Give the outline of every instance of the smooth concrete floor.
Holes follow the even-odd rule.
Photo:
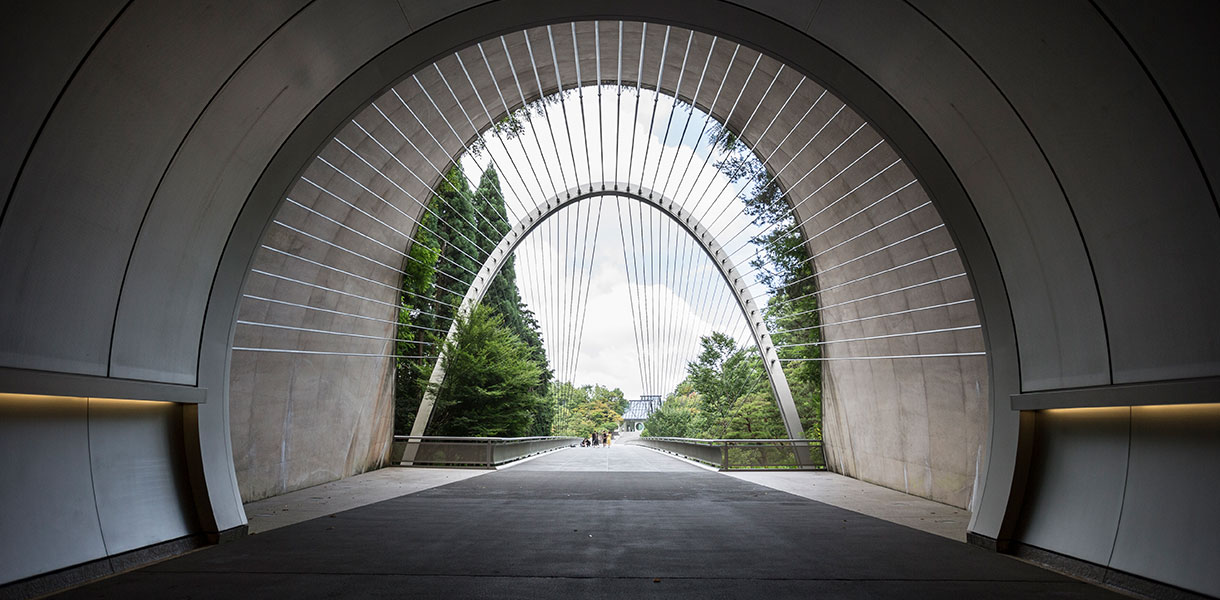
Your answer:
[[[324,484],[245,504],[249,533],[255,534],[394,498],[488,473],[489,471],[477,469],[412,468],[385,468]]]
[[[602,449],[570,449],[548,454],[515,466],[328,516],[283,527],[120,575],[62,594],[64,598],[406,597],[417,598],[938,598],[1119,598],[1123,596],[972,546],[697,467],[650,450],[626,445]]]
[[[827,471],[736,471],[723,474],[841,508],[903,525],[965,543],[967,530],[971,515],[969,511]]]

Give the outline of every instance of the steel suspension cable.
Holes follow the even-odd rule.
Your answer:
[[[504,36],[499,37],[512,74],[515,85],[522,103],[522,108],[526,110],[526,114],[528,118],[528,102],[525,96]],[[538,151],[538,156],[543,165],[546,177],[552,187],[553,197],[558,198],[559,194],[558,189],[555,185],[555,181],[549,170],[549,165],[542,150],[540,139],[535,133],[533,137]],[[487,66],[490,76],[495,80],[495,75],[484,54],[484,61]],[[525,151],[523,142],[521,142],[523,153],[527,158],[532,169],[532,162],[527,151]],[[530,116],[531,128],[536,129],[532,123],[532,118]],[[545,110],[545,101],[540,97],[541,101]],[[528,34],[523,33],[528,43]],[[530,55],[531,64],[533,60],[531,51]],[[497,92],[500,89],[496,85]],[[535,178],[538,175],[535,170]],[[505,106],[506,112],[509,107]],[[542,196],[546,196],[545,191]],[[539,184],[541,190],[541,182]],[[503,98],[501,94],[502,103]]]
[[[620,154],[621,112],[622,78],[622,55],[623,33],[623,22],[619,20],[618,37],[617,83],[616,109],[615,113],[616,117],[615,146],[614,164],[615,166],[614,189],[618,190],[619,173],[618,168],[620,161]]]
[[[778,110],[774,112],[772,117],[768,124],[758,136],[754,143],[745,142],[749,149],[751,155],[757,155],[757,146],[762,140],[766,138],[767,134],[774,125],[780,115],[784,113],[787,107],[801,87],[808,80],[802,77],[797,83],[784,102]],[[769,155],[767,159],[761,160],[759,163],[760,167],[757,167],[743,177],[746,180],[742,187],[733,197],[737,197],[744,193],[745,187],[749,185],[753,177],[764,164],[777,152],[779,147],[783,145],[783,140]],[[798,128],[804,120],[818,104],[822,98],[827,93],[824,89],[822,94],[814,101],[798,121],[789,130],[789,135]],[[733,182],[729,179],[716,195],[709,206],[714,206],[729,188]],[[744,126],[740,134],[745,135],[745,130]],[[786,134],[784,141],[789,137]]]
[[[785,211],[783,215],[766,226],[760,234],[765,234],[776,227],[788,217],[795,214],[795,210],[831,183],[870,153],[884,143],[883,139],[878,141],[863,154],[852,161],[845,167],[834,174],[825,182],[801,200],[793,204]],[[788,188],[792,189],[815,170],[857,133],[867,124],[860,126],[851,136],[837,147],[804,176]],[[736,238],[740,233],[733,236],[730,240]],[[825,207],[818,212],[825,211]],[[898,163],[894,162],[890,166]]]
[[[591,256],[589,266],[589,272],[586,281],[586,287],[584,297],[584,305],[579,318],[580,324],[577,335],[577,349],[581,348],[583,341],[584,327],[587,317],[588,302],[590,294],[599,237],[595,232]],[[600,226],[603,204],[603,200],[601,196],[598,199],[598,216],[593,230],[600,233]],[[581,355],[578,351],[576,364],[573,370],[578,370]]]
[[[632,258],[635,268],[637,284],[635,291],[640,309],[639,315],[641,336],[641,359],[644,365],[645,379],[644,390],[650,390],[652,383],[652,377],[651,363],[649,359],[649,346],[651,342],[646,325],[648,319],[647,314],[646,291],[645,287],[646,275],[641,270],[641,261],[637,260],[637,256],[642,252],[643,242],[641,228],[641,243],[637,245],[634,232],[636,217],[628,211],[628,230],[631,236]]]
[[[549,115],[545,92],[541,82],[536,60],[532,51],[532,46],[527,32],[522,32],[526,45],[539,96],[539,105],[542,109],[553,149],[557,160],[557,166],[566,199],[571,197],[567,191],[570,187],[566,182],[566,176],[555,135],[553,125]]]
[[[591,192],[594,181],[591,170],[591,159],[589,149],[589,135],[585,113],[585,104],[583,94],[583,82],[580,67],[580,60],[575,22],[571,23],[571,29],[574,63],[576,70],[576,86],[581,118],[581,130],[584,141],[584,147],[586,159],[586,167],[588,180]]]
[[[643,203],[636,201],[638,224],[640,228],[642,276],[641,291],[643,296],[645,325],[648,343],[646,350],[649,368],[649,394],[655,394],[658,386],[658,374],[656,354],[658,343],[655,331],[656,312],[655,299],[650,298],[652,290],[654,248],[651,213],[647,211]]]
[[[891,163],[831,202],[813,214],[780,233],[779,237],[784,237],[799,229],[857,191],[902,161],[899,159]],[[912,181],[869,205],[870,207],[904,189],[916,180]],[[827,228],[818,234],[809,237],[806,241],[807,244],[820,236],[831,228]],[[740,249],[740,247],[729,253],[729,257],[735,255]],[[836,226],[847,220],[846,218],[839,221]],[[852,216],[860,214],[864,209],[856,212]]]
[[[449,119],[437,104],[437,101],[432,98],[432,94],[429,94],[427,89],[420,83],[420,79],[412,74],[411,79],[414,79],[417,86],[432,106],[432,110],[437,111],[437,114],[449,129],[449,132],[454,134],[454,139],[458,140],[461,145],[466,151],[466,156],[470,156],[472,161],[475,156],[475,151],[471,150],[470,146],[466,145],[466,142],[450,122]],[[416,113],[398,93],[397,89],[390,88],[399,102],[403,102],[403,106],[420,125],[424,133],[428,133],[428,138],[432,138],[433,143],[437,145],[440,150],[445,151],[444,147],[437,138]],[[487,197],[487,193],[478,188],[476,183],[475,188],[476,193],[483,196],[483,200],[487,202],[487,205],[491,207],[497,217],[504,222],[505,226],[512,227],[512,223],[509,219],[508,213],[502,212],[494,207],[492,201]],[[460,101],[455,100],[459,98],[453,92],[453,88],[449,88],[449,79],[445,78],[445,75],[435,61],[431,64],[436,70],[440,80],[454,97],[455,101],[462,113],[462,115],[466,115],[467,122],[471,118],[466,113],[466,109],[462,106]],[[508,202],[504,202],[505,209],[512,213],[513,220],[519,220],[521,218]],[[505,235],[501,231],[499,227],[494,227],[495,232],[499,235]],[[455,159],[454,164],[461,171],[461,162]],[[482,171],[479,175],[479,182],[482,182]],[[432,161],[428,161],[429,165],[432,165]],[[469,177],[466,177],[467,180],[473,180]],[[386,117],[386,121],[389,121],[389,117]],[[381,112],[381,108],[376,111]],[[437,168],[435,164],[432,168]],[[490,156],[490,150],[487,155]],[[478,135],[477,129],[475,134]],[[383,117],[386,116],[383,112]],[[479,164],[476,161],[476,166]],[[401,129],[399,133],[401,134]]]
[[[464,222],[472,228],[477,233],[481,235],[493,244],[495,243],[478,229],[478,227],[472,223],[462,215],[440,195],[435,193],[434,188],[427,182],[421,178],[409,167],[404,163],[391,151],[375,138],[361,125],[353,119],[351,122],[357,126],[363,133],[406,171],[414,177],[430,194],[434,195]],[[379,171],[378,172],[386,180],[391,182],[395,187],[410,197],[422,206],[426,206],[395,181]],[[476,247],[480,247],[480,244],[469,238],[454,226],[450,225],[454,232],[457,233]],[[334,138],[346,149],[347,149],[371,167],[372,165],[361,156],[337,138]],[[432,214],[441,222],[439,215]]]
[[[679,137],[679,141],[675,151],[673,160],[670,167],[667,172],[667,176],[662,191],[662,195],[668,197],[668,187],[673,173],[676,169],[676,162],[678,159],[677,147],[681,147],[682,141],[685,140],[689,125],[694,113],[703,84],[706,79],[706,75],[718,38],[713,37],[703,66],[696,86],[696,90],[692,98],[683,128]],[[678,186],[675,190],[675,196],[680,185],[680,181]]]
[[[731,106],[725,118],[723,127],[727,130],[734,114],[745,91],[757,70],[758,65],[762,57],[761,52],[756,58],[747,75],[745,80]],[[713,152],[709,150],[706,155],[703,163],[696,173],[696,179],[692,182],[691,193],[696,188],[699,176],[706,171]],[[691,194],[689,192],[684,203],[688,202]],[[725,80],[727,80],[729,71],[726,68]],[[710,187],[711,181],[710,179],[705,189]],[[711,118],[710,111],[707,118]],[[695,206],[697,209],[698,201]],[[704,198],[700,197],[700,201]],[[696,209],[692,208],[692,212]]]
[[[553,63],[558,89],[557,95],[563,118],[565,131],[567,136],[572,163],[574,182],[579,195],[581,188],[578,175],[578,168],[566,109],[565,92],[559,67],[557,54],[552,33],[551,26],[547,24],[546,28],[552,56]],[[579,68],[579,60],[576,60],[577,68]],[[576,87],[579,88],[579,78]]]
[[[316,156],[321,162],[371,195],[377,198],[392,209],[418,226],[431,233],[439,239],[441,236],[436,232],[392,203],[363,184],[353,177],[337,167],[322,157]],[[445,223],[435,212],[408,193],[402,190],[409,198],[417,203],[436,219],[438,223],[444,223],[454,232],[466,239],[472,244],[478,246],[474,241],[467,238],[453,225],[449,223]],[[340,141],[340,145],[346,149],[385,179],[398,187],[389,177],[382,173],[361,157]],[[343,200],[328,190],[306,179],[309,182],[333,197],[342,201],[350,206],[355,205]],[[480,263],[480,260],[470,255],[454,245],[454,249],[476,263]],[[408,239],[414,239],[409,236]]]
[[[646,170],[651,143],[653,129],[655,125],[656,112],[660,97],[660,92],[671,28],[670,26],[666,26],[665,34],[663,40],[663,46],[660,61],[658,66],[657,81],[656,85],[653,91],[653,103],[648,130],[645,138],[643,158],[641,164],[641,175],[639,188],[643,188],[643,183],[646,176]],[[643,79],[642,71],[637,79]],[[630,181],[631,175],[629,170],[628,178]]]
[[[661,141],[661,148],[658,154],[657,166],[654,172],[653,180],[650,187],[657,192],[656,184],[665,153],[670,131],[673,123],[674,113],[677,109],[680,94],[694,33],[693,31],[688,31],[688,39],[684,52],[674,93],[671,97],[671,103],[665,131]],[[658,82],[657,91],[659,95],[660,89],[660,76]],[[681,138],[677,143],[681,144]]]
[[[615,195],[620,238],[620,244],[623,251],[624,271],[627,278],[627,289],[630,309],[632,316],[633,335],[636,345],[636,360],[640,373],[641,390],[645,388],[645,380],[641,341],[637,323],[637,315],[631,281],[631,270],[627,256],[627,248],[626,237],[624,233],[621,201],[621,197]]]
[[[766,165],[778,152],[819,104],[821,100],[827,93],[824,89],[816,100],[812,103],[772,150],[767,157],[759,160],[757,165],[746,174],[741,177],[743,184],[731,197],[736,198],[741,196],[747,187],[753,184],[755,177],[766,169]],[[746,143],[750,155],[757,156],[757,148],[785,108],[791,101],[806,79],[802,78],[794,88],[779,111],[774,115],[770,123],[758,137],[753,144]],[[798,150],[780,170],[777,174],[787,168],[837,116],[843,110],[843,106]],[[731,187],[733,180],[728,180],[703,212],[701,219],[705,217]],[[714,222],[706,222],[706,226],[710,229]]]
[[[599,175],[602,181],[601,190],[605,191],[606,172],[605,167],[605,148],[603,102],[602,91],[603,86],[601,64],[600,23],[594,20],[596,71],[597,101],[598,111],[598,138],[599,160]]]
[[[679,272],[679,287],[678,298],[680,305],[688,310],[687,321],[687,326],[677,331],[671,343],[671,347],[675,348],[676,356],[679,363],[684,355],[682,351],[688,333],[692,328],[689,323],[696,315],[695,308],[688,299],[691,291],[693,271],[690,266],[690,254],[691,246],[696,243],[691,235],[684,229],[680,229],[679,237],[682,241],[682,256],[677,268]],[[680,368],[681,364],[675,366]]]
[[[675,310],[682,298],[679,291],[681,279],[675,280],[675,271],[680,250],[678,244],[685,242],[684,232],[678,231],[677,225],[671,219],[665,219],[669,235],[669,242],[666,247],[669,251],[667,255],[667,281],[668,295],[667,320],[670,324],[664,338],[664,344],[667,354],[667,360],[665,364],[666,380],[672,380],[672,370],[676,359],[674,350],[675,332],[679,327],[681,320],[680,314],[675,317]],[[674,239],[675,235],[681,236],[679,240]]]
[[[973,298],[932,305],[908,309],[887,313],[855,318],[836,322],[824,323],[819,323],[815,325],[785,330],[777,330],[772,333],[776,334],[800,332],[827,327],[849,324],[863,321],[894,316],[916,312],[965,304],[974,302]]]
[[[422,150],[417,147],[377,104],[373,101],[372,106],[386,121],[416,152],[426,162],[433,168],[442,181],[447,181],[447,174],[431,161]],[[442,151],[447,153],[446,149],[427,129],[423,122],[399,95],[399,99],[407,110],[417,121]],[[504,235],[499,224],[483,215],[481,211],[476,210],[475,214],[482,218],[498,235]],[[482,232],[477,226],[455,211],[462,220],[467,222],[470,226],[492,244],[492,249],[498,242]],[[456,185],[451,184],[455,192],[464,197],[472,204],[472,208],[475,203],[474,198],[469,192],[461,192]],[[507,224],[507,217],[497,212],[496,216],[499,218],[499,223]],[[412,169],[411,173],[418,181],[427,185]],[[486,203],[491,204],[490,200],[480,191]],[[469,179],[458,168],[459,172],[469,183]],[[392,90],[397,97],[397,92]]]
[[[584,251],[588,249],[586,245],[582,247],[580,268],[578,271],[575,256],[571,260],[571,275],[568,280],[567,287],[567,298],[568,308],[564,323],[568,355],[569,371],[569,379],[575,378],[571,366],[574,361],[574,339],[575,307],[578,306],[579,297],[574,295],[576,290],[580,289],[580,284],[576,282],[582,279],[583,271]],[[581,229],[580,216],[580,210],[586,203],[578,202],[564,210],[570,215],[575,210],[575,232],[569,224],[570,242],[566,245],[570,249],[575,246],[575,242],[580,236]],[[586,217],[585,239],[587,244],[587,215]],[[586,210],[586,215],[590,212]]]
[[[703,254],[696,254],[696,256],[703,256],[713,268],[713,272],[710,276],[706,273],[701,277],[696,299],[692,306],[694,313],[700,315],[706,312],[713,297],[708,296],[709,290],[714,286],[708,283],[720,276],[711,258]],[[698,340],[698,331],[692,329],[682,343],[682,347],[686,350],[684,355],[689,356],[692,354],[691,344]]]
[[[466,156],[473,158],[475,154],[456,130],[445,114],[440,108],[436,101],[419,80],[417,76],[413,74],[412,78],[434,110],[466,152]],[[390,89],[403,105],[407,109],[420,125],[422,130],[431,138],[435,145],[444,152],[447,151],[442,144],[408,104],[398,93],[394,87]],[[449,86],[447,79],[437,63],[433,63],[434,68],[443,83],[452,95],[452,90]],[[493,208],[498,218],[502,219],[505,224],[511,225],[507,214]],[[505,208],[511,212],[515,221],[520,218],[512,207],[505,202]],[[461,102],[454,102],[465,116],[466,112]],[[484,193],[484,200],[491,204]],[[391,120],[386,115],[386,121]],[[456,160],[454,165],[458,164]],[[498,234],[503,236],[503,233]]]
[[[579,307],[580,298],[576,290],[581,290],[583,286],[584,254],[587,249],[587,216],[590,211],[586,210],[585,244],[579,253],[581,260],[580,269],[577,268],[575,255],[572,260],[572,270],[573,276],[568,279],[567,293],[569,308],[564,324],[569,364],[569,379],[574,379],[571,366],[574,360],[576,350],[574,342],[574,338],[576,307]],[[572,242],[568,247],[573,247],[575,242],[580,236],[580,209],[585,203],[579,202],[564,211],[566,212],[576,211],[575,220],[576,229],[571,238]]]
[[[636,126],[638,122],[639,112],[639,105],[641,93],[641,84],[643,77],[643,68],[645,53],[645,44],[647,36],[647,23],[642,23],[641,43],[639,61],[636,76],[636,93],[634,114],[631,129],[631,141],[627,171],[626,191],[630,193],[631,176],[633,169],[633,163],[636,132]]]
[[[842,224],[870,210],[882,202],[896,195],[918,181],[913,179],[846,217],[811,236],[806,240],[807,244],[819,239],[828,232]],[[891,219],[870,228],[861,233],[851,237],[847,242],[861,235],[876,230],[894,219]],[[799,267],[813,260],[826,252],[819,252],[808,257],[795,266]],[[760,270],[760,267],[753,267],[747,274]],[[904,216],[914,211],[907,211],[899,216]],[[833,247],[842,246],[841,242]],[[855,191],[854,189],[849,194]]]
[[[719,83],[715,94],[707,112],[707,116],[701,129],[699,134],[696,138],[695,148],[697,148],[712,119],[712,115],[715,111],[715,107],[723,90],[741,47],[740,44],[736,44]],[[675,195],[685,179],[696,153],[692,152],[689,156],[686,164],[675,188]],[[689,202],[689,192],[681,204],[684,206]],[[694,209],[688,211],[693,215]],[[692,103],[692,110],[695,108]]]
[[[456,55],[471,88],[479,102],[481,107],[504,151],[517,173],[523,187],[529,192],[528,186],[512,154],[486,104],[460,56]],[[539,193],[532,205],[536,210],[541,203],[540,199],[548,197],[544,187],[520,135],[516,135],[516,139],[533,177]],[[512,112],[499,86],[497,84],[494,88],[505,112],[506,118],[512,118]],[[477,46],[489,76],[495,81],[495,74],[480,42]],[[516,75],[515,70],[512,66],[511,56],[506,55],[516,82]],[[528,119],[528,109],[523,105],[525,112]],[[528,206],[523,201],[522,206]],[[520,92],[520,87],[518,83],[517,87]]]
[[[798,265],[803,265],[863,236],[913,213],[923,208],[930,206],[932,202],[928,201],[919,205],[885,221],[870,229],[853,236],[828,248],[824,249],[802,261]],[[816,271],[810,275],[794,281],[786,283],[784,287],[789,287],[811,279],[825,272],[826,271]],[[888,271],[893,269],[886,269],[861,278],[865,279]],[[860,257],[870,255],[877,251],[873,251]],[[921,235],[933,230],[929,230],[916,235]],[[904,239],[895,244],[909,240]],[[843,285],[839,283],[836,287]]]
[[[695,329],[694,324],[700,317],[699,298],[698,294],[707,278],[702,276],[696,283],[696,277],[690,276],[697,272],[692,263],[698,260],[702,255],[698,245],[698,240],[692,235],[686,234],[681,236],[684,242],[681,266],[681,275],[682,286],[680,296],[684,308],[688,313],[688,322],[686,327],[680,331],[674,343],[678,353],[678,360],[676,377],[680,380],[685,369],[685,358],[690,354],[685,351],[688,342]]]
[[[273,224],[298,234],[305,236],[318,242],[372,263],[378,266],[405,276],[410,274],[399,268],[364,255],[339,244],[329,241],[319,236],[310,233],[281,221],[277,218],[272,221]],[[450,274],[444,274],[449,278],[462,284],[466,284],[467,282]],[[434,282],[434,286],[444,291],[455,294],[456,292],[439,285],[439,282]]]
[[[285,200],[321,218],[398,254],[409,260],[421,264],[425,264],[408,253],[374,238],[334,219],[312,208],[306,206],[294,200],[290,197],[286,197]],[[300,178],[324,193],[383,226],[408,241],[413,238],[365,211],[341,198],[305,177]],[[457,262],[447,259],[455,266],[475,277],[476,273]]]
[[[785,65],[781,64],[769,83],[752,111],[750,115],[740,129],[737,137],[741,139],[745,136],[754,119],[758,114],[762,106],[765,105],[766,101],[775,85],[778,81],[784,70]],[[707,193],[715,179],[714,175],[715,171],[713,171],[713,176],[709,178],[703,190],[698,197],[706,197]],[[787,105],[786,101],[783,108],[772,117],[772,124],[783,109]],[[731,153],[731,149],[726,143],[726,159]],[[726,118],[723,125],[727,131],[729,125],[729,119]],[[770,126],[770,123],[760,136],[759,140],[765,135]],[[798,83],[798,88],[804,80],[803,78]],[[714,202],[719,199],[719,193],[713,201]],[[731,182],[731,180],[726,183],[726,188]],[[724,190],[723,187],[720,193],[722,194]]]
[[[784,171],[795,162],[798,157],[806,150],[847,106],[843,104],[818,131],[813,134],[791,158],[764,183],[757,189],[765,189],[777,181]],[[727,202],[715,219],[707,221],[709,229],[716,224],[724,213],[724,211],[732,204]],[[812,168],[807,171],[806,175],[814,171],[830,157],[838,148],[837,146]],[[781,141],[774,151],[768,157],[767,162],[797,129],[793,128]],[[839,144],[839,148],[863,128],[863,125]],[[751,178],[745,178],[746,182],[737,194],[738,197],[744,191],[745,187],[751,184]],[[752,172],[758,173],[760,169],[765,170],[765,161]],[[739,210],[738,215],[745,211],[743,202],[743,208]],[[720,227],[718,234],[723,232],[724,227]],[[812,111],[812,105],[805,115]],[[733,223],[731,219],[726,223]]]
[[[488,156],[488,161],[495,169],[498,174],[503,174],[504,180],[512,194],[514,199],[524,213],[528,213],[530,209],[508,176],[509,172],[501,167],[485,138],[485,134],[481,132],[457,95],[453,87],[443,71],[435,64],[438,75],[470,127],[473,136],[479,139]],[[461,57],[458,53],[454,53],[454,57],[465,75],[486,115],[488,120],[488,129],[498,138],[507,155],[507,147],[499,133],[496,123],[487,110],[482,98],[472,80]],[[518,178],[524,188],[525,180],[513,160],[513,166],[517,173]],[[467,151],[467,155],[474,159],[475,151],[462,142]],[[515,218],[518,222],[522,217],[505,203]],[[450,129],[458,139],[462,139],[450,124]],[[432,102],[435,109],[437,103]],[[512,157],[508,155],[511,162]]]

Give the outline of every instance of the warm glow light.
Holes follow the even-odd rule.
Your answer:
[[[177,404],[171,401],[116,398],[81,397],[75,396],[61,396],[30,394],[0,393],[0,402],[9,403],[16,403],[57,402],[69,401],[117,403],[127,404],[132,403]]]
[[[1201,410],[1220,410],[1220,403],[1185,403],[1181,404],[1158,404],[1088,407],[1043,409],[1036,412],[1054,414],[1086,414],[1090,412],[1119,410],[1138,409],[1142,411],[1176,411],[1196,409]]]

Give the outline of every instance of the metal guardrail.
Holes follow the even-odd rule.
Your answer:
[[[580,440],[574,437],[547,436],[512,438],[488,437],[425,436],[394,436],[390,464],[398,466],[435,466],[481,468],[491,468],[538,454],[565,447],[576,446]]]
[[[822,470],[826,469],[822,441],[806,439],[707,439],[660,437],[642,437],[626,443],[651,448],[694,460],[725,470],[778,469],[811,470]]]

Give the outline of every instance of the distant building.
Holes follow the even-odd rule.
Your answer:
[[[640,431],[644,428],[644,423],[651,414],[660,408],[664,401],[662,396],[658,395],[643,395],[639,399],[629,400],[629,404],[627,409],[623,415],[623,422],[620,428],[625,431]]]

